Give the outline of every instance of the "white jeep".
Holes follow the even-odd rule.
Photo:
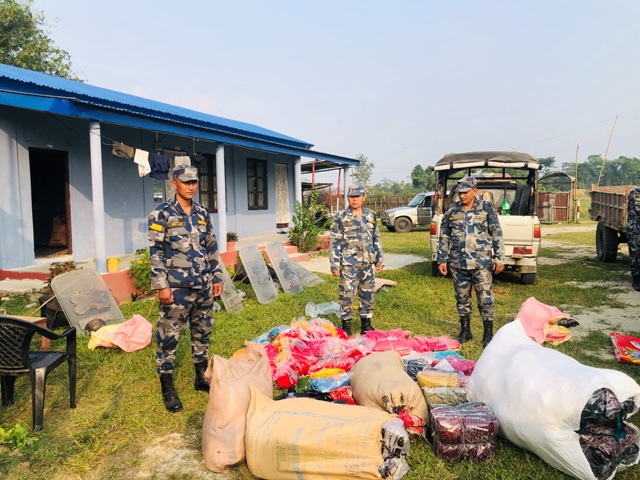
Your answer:
[[[443,213],[451,203],[458,200],[455,183],[464,176],[472,176],[477,178],[480,199],[491,201],[497,211],[504,238],[505,248],[505,270],[520,272],[522,284],[534,284],[537,276],[537,261],[541,240],[540,222],[536,213],[536,201],[539,164],[536,159],[527,154],[515,152],[472,152],[446,155],[435,165],[436,185],[435,211],[432,219],[430,233],[430,242],[432,254],[432,276],[439,276],[436,260],[437,247]],[[509,210],[502,211],[508,205]]]

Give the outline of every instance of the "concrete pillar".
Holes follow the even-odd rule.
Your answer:
[[[343,173],[344,183],[343,181],[344,191],[343,193],[344,197],[344,207],[345,209],[348,205],[348,196],[347,196],[349,184],[350,186],[352,182],[351,170],[350,166],[346,166],[344,167],[343,168]]]
[[[301,158],[297,156],[294,160],[294,173],[295,195],[295,201],[302,203],[302,187]]]
[[[106,236],[104,204],[103,179],[102,158],[102,148],[100,122],[90,122],[90,130],[89,134],[90,146],[90,155],[92,194],[94,242],[95,266],[98,273],[106,273]]]
[[[226,202],[225,162],[224,145],[222,144],[217,144],[216,149],[216,175],[217,195],[218,217],[218,231],[216,236],[218,241],[219,252],[226,252],[227,250],[226,238],[227,234],[227,217],[226,213],[227,209]]]

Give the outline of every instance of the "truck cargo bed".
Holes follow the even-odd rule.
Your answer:
[[[603,224],[619,232],[625,232],[626,228],[627,204],[629,192],[636,186],[633,185],[626,185],[622,186],[592,186],[592,190],[589,192],[591,199],[590,218],[595,221],[602,221]]]

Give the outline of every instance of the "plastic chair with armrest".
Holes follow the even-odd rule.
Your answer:
[[[29,375],[31,381],[33,430],[38,431],[42,429],[47,375],[54,369],[65,362],[68,362],[70,402],[70,408],[75,408],[76,378],[76,328],[71,328],[61,334],[56,333],[32,323],[8,316],[0,316],[0,382],[2,406],[8,406],[14,404],[14,389],[16,378],[22,375]],[[32,337],[36,333],[52,340],[66,339],[66,348],[64,352],[48,351],[30,351]]]

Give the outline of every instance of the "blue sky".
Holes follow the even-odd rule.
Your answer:
[[[557,164],[574,161],[578,142],[581,162],[592,154],[604,154],[615,117],[619,115],[607,157],[640,156],[640,2],[633,0],[426,1],[330,0],[314,1],[273,0],[197,1],[139,0],[98,2],[34,0],[34,8],[43,11],[52,28],[49,33],[57,45],[70,53],[75,71],[89,83],[241,121],[249,122],[313,143],[317,150],[352,157],[362,153],[375,163],[373,183],[384,178],[406,182],[414,165],[431,166],[446,153],[480,150],[519,150],[539,157],[556,156]]]

